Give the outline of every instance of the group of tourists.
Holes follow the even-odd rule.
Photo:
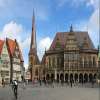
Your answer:
[[[45,79],[40,80],[42,79],[38,79],[36,83],[33,81],[32,83],[35,87],[35,84],[39,84],[40,86],[44,85],[45,86],[53,86],[51,87],[58,86],[71,86],[69,87],[77,86],[81,86],[79,85],[83,86],[87,86],[85,85],[87,84],[92,87],[94,87],[94,84],[97,82],[94,80],[92,80],[88,82],[86,82],[82,80],[80,81],[71,79],[66,81],[62,80],[59,81],[59,80],[50,79],[48,80],[44,78]]]
[[[21,86],[23,86],[23,90],[26,86],[27,84],[28,86],[31,82],[34,87],[34,84],[37,84],[41,86],[44,85],[42,86],[49,87],[53,87],[53,88],[57,86],[63,87],[64,86],[70,86],[71,88],[75,86],[77,86],[81,84],[81,86],[85,86],[86,83],[87,83],[93,87],[95,86],[93,85],[97,82],[94,80],[92,80],[88,82],[83,81],[83,80],[80,81],[71,79],[66,81],[62,80],[64,79],[60,80],[50,79],[44,79],[46,78],[40,79],[41,78],[37,79],[36,83],[34,82],[36,81],[28,82],[28,80],[23,79],[21,83]],[[16,99],[17,99],[18,91],[18,81],[17,80],[13,80],[11,83],[12,89],[13,92]],[[3,78],[2,81],[2,86],[5,87],[5,82]]]

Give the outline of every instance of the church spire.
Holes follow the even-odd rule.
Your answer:
[[[36,44],[36,36],[35,23],[35,19],[34,8],[33,10],[32,23],[32,28],[31,41],[30,50],[35,49],[37,49]]]

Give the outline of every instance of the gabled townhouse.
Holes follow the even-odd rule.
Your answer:
[[[7,48],[6,41],[0,40],[0,83],[2,83],[2,78],[5,82],[6,83],[10,83],[10,66],[11,68],[10,63],[10,59],[9,54]]]
[[[10,71],[11,71],[10,77],[10,81],[15,80],[21,81],[22,79],[23,76],[24,78],[24,61],[22,55],[22,53],[19,47],[18,43],[16,39],[14,40],[13,40],[6,38],[6,40],[8,48],[10,59],[10,63],[11,67]]]

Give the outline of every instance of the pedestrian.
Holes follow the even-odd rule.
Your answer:
[[[39,77],[39,81],[40,87],[42,84],[42,82],[40,78]]]
[[[70,82],[71,84],[71,89],[73,84],[72,78]]]
[[[24,78],[23,83],[23,89],[25,89],[26,81]]]
[[[93,78],[91,84],[92,82],[92,89],[94,86],[94,80]]]
[[[82,80],[82,87],[84,83],[83,79],[82,78],[81,82]]]
[[[5,87],[5,82],[3,77],[2,80],[2,86]]]
[[[54,89],[54,85],[55,81],[53,78],[52,82],[52,86]]]

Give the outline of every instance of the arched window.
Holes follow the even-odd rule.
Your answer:
[[[49,67],[51,67],[51,60],[49,56]]]
[[[55,58],[53,56],[52,61],[52,65],[54,68],[55,64]]]

